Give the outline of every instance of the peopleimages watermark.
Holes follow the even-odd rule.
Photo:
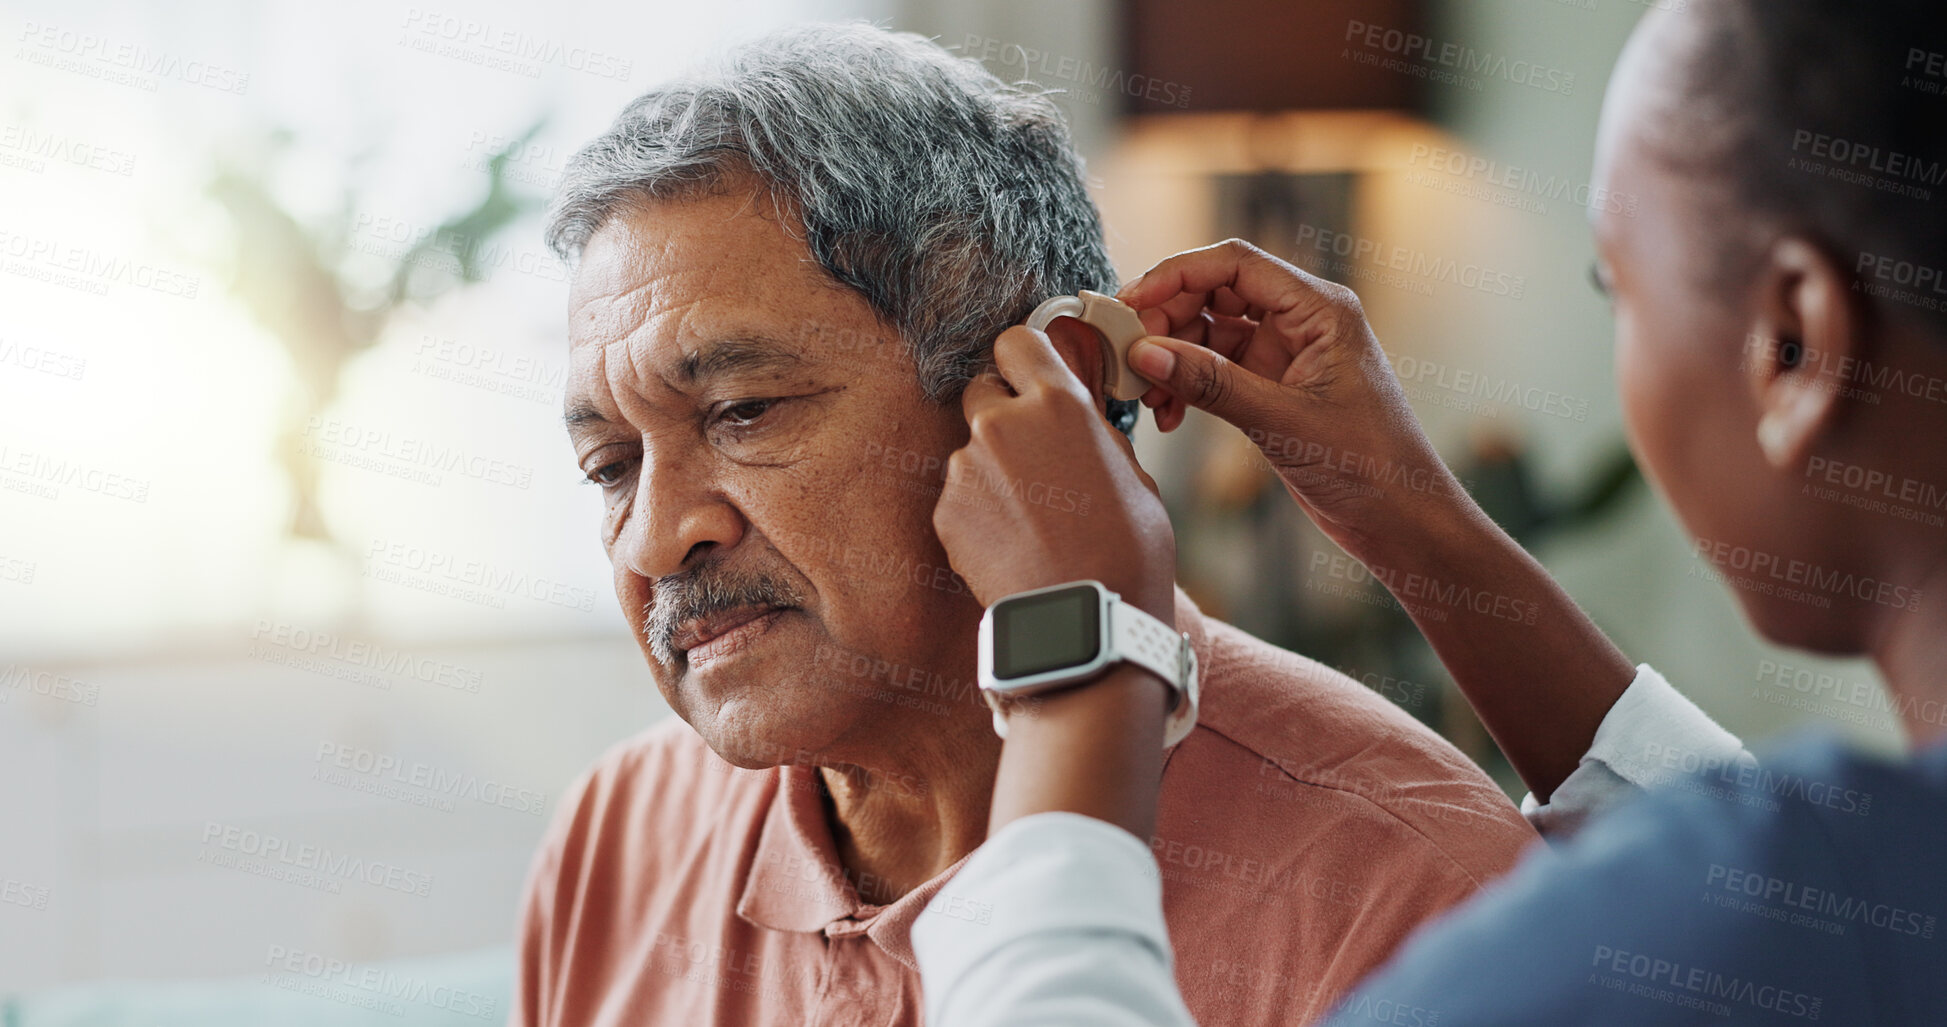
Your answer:
[[[1786,772],[1769,770],[1750,758],[1706,754],[1689,748],[1648,741],[1643,748],[1643,762],[1650,767],[1656,786],[1674,788],[1741,805],[1776,812],[1783,808],[1778,799],[1787,799],[1863,817],[1871,812],[1873,794]]]
[[[336,632],[315,630],[280,620],[258,619],[253,626],[250,656],[263,661],[314,669],[328,664],[373,675],[376,687],[390,690],[393,677],[410,679],[440,688],[473,694],[480,693],[483,679],[482,671],[377,643],[344,636]],[[266,647],[284,651],[272,653]]]
[[[1321,255],[1320,265],[1329,277],[1372,282],[1427,296],[1435,295],[1435,284],[1452,285],[1493,296],[1519,300],[1525,293],[1525,276],[1512,274],[1488,266],[1437,255],[1394,244],[1386,244],[1364,237],[1305,224],[1299,226],[1295,242]]]
[[[9,274],[94,295],[108,296],[113,285],[127,286],[175,298],[196,299],[201,278],[85,246],[77,246],[55,239],[0,229],[0,255],[5,258],[4,270]]]
[[[1196,842],[1185,842],[1156,835],[1150,838],[1150,850],[1158,865],[1161,879],[1194,887],[1261,899],[1267,894],[1300,895],[1341,906],[1358,907],[1364,903],[1364,890],[1359,883],[1304,872],[1301,864],[1285,858],[1243,855]]]
[[[1343,41],[1353,45],[1342,51],[1342,56],[1354,62],[1478,91],[1483,76],[1566,96],[1573,92],[1576,74],[1523,59],[1515,59],[1450,41],[1443,42],[1424,35],[1353,19],[1348,21]]]
[[[1308,1006],[1320,998],[1323,982],[1315,979],[1310,980],[1288,972],[1284,966],[1276,965],[1270,968],[1220,958],[1210,961],[1209,979],[1220,983],[1227,993],[1245,991],[1261,1000],[1269,999],[1300,1006]]]
[[[1465,490],[1463,484],[1440,468],[1398,462],[1275,431],[1253,427],[1246,436],[1257,448],[1251,460],[1261,458],[1295,488],[1338,487],[1342,495],[1347,481],[1353,482],[1351,491],[1360,496],[1380,496],[1388,486],[1429,495],[1455,495]]]
[[[1854,284],[1854,290],[1865,294],[1935,312],[1947,310],[1947,276],[1940,267],[1922,264],[1883,255],[1861,252],[1855,266],[1855,272],[1859,277]]]
[[[1549,201],[1565,201],[1583,209],[1635,217],[1641,201],[1634,194],[1618,193],[1583,180],[1543,173],[1463,151],[1416,142],[1408,155],[1408,182],[1533,213],[1546,214]],[[1469,190],[1461,183],[1479,183],[1500,192]],[[1439,172],[1447,181],[1431,178],[1424,172]]]
[[[0,701],[7,701],[12,693],[18,692],[94,708],[99,705],[100,689],[99,683],[85,682],[64,674],[16,663],[0,669]]]
[[[1414,572],[1363,563],[1345,554],[1319,549],[1311,555],[1307,584],[1308,588],[1322,566],[1331,577],[1358,584],[1374,579],[1386,587],[1407,613],[1418,615],[1431,614],[1435,619],[1444,620],[1448,610],[1461,610],[1525,625],[1536,624],[1539,611],[1538,603]]]
[[[267,948],[264,982],[285,990],[336,1001],[396,1016],[405,1016],[405,1002],[488,1020],[498,1020],[501,1014],[495,997],[431,982],[380,965],[360,964],[274,943]]]
[[[1339,1005],[1335,1018],[1359,1018],[1394,1027],[1438,1027],[1441,1021],[1441,1012],[1436,1009],[1405,1003],[1383,996],[1376,996],[1364,989],[1358,989]]]
[[[898,884],[880,874],[831,864],[821,857],[794,849],[775,856],[769,856],[766,861],[778,870],[776,874],[768,874],[759,879],[771,891],[798,896],[815,896],[825,893],[835,870],[839,879],[850,885],[861,900],[872,905],[890,905],[904,893]]]
[[[26,345],[0,338],[0,364],[10,364],[23,370],[75,381],[81,380],[87,367],[87,361],[85,357],[41,346]]]
[[[552,405],[560,401],[567,370],[565,362],[540,359],[528,354],[509,352],[424,333],[414,351],[411,373],[531,402]]]
[[[956,706],[984,705],[976,681],[948,676],[928,668],[891,661],[835,644],[821,642],[812,650],[811,667],[841,674],[841,681],[867,683],[849,689],[890,704],[920,709],[942,716],[951,714]]]
[[[1903,722],[1947,725],[1947,701],[1894,693],[1870,681],[1849,679],[1827,672],[1766,659],[1760,661],[1753,679],[1769,687],[1753,687],[1752,696],[1763,701],[1845,722],[1895,729]]]
[[[451,812],[459,801],[471,802],[538,816],[546,809],[546,794],[538,789],[520,788],[492,778],[448,769],[416,760],[409,761],[360,746],[328,740],[320,742],[314,757],[313,779],[327,784]]]
[[[9,905],[42,912],[47,909],[51,899],[52,893],[50,889],[7,877],[0,877],[0,905]]]
[[[649,965],[658,972],[676,979],[702,984],[716,991],[731,991],[783,1000],[786,993],[780,984],[793,983],[793,975],[775,963],[767,963],[757,951],[730,948],[717,940],[708,940],[657,930],[653,934],[649,948]],[[658,964],[675,963],[674,968]]]
[[[1824,608],[1831,606],[1831,597],[1842,597],[1908,611],[1918,611],[1923,590],[1848,571],[1839,570],[1722,541],[1698,538],[1693,553],[1704,564],[1691,566],[1691,576],[1700,576],[1744,590]]]
[[[1815,372],[1815,387],[1837,396],[1876,405],[1882,404],[1885,394],[1897,393],[1934,402],[1947,403],[1947,379],[1920,373],[1848,354],[1835,354],[1791,340],[1781,340],[1753,333],[1747,336],[1739,370],[1747,372],[1762,364],[1785,363]]]
[[[1409,709],[1416,709],[1423,705],[1428,689],[1426,685],[1377,671],[1362,671],[1354,666],[1333,664],[1330,669],[1357,681],[1394,704]]]
[[[10,124],[0,130],[0,164],[43,174],[48,161],[122,177],[132,176],[136,162],[135,154],[89,142],[70,135],[43,131],[19,124]]]
[[[1065,82],[1093,90],[1097,94],[1112,93],[1181,109],[1189,107],[1191,90],[1188,86],[1139,73],[1131,73],[1109,65],[1096,65],[1092,62],[982,35],[969,33],[956,50],[985,64],[993,62],[1010,71],[1018,66],[1022,75],[1036,75],[1042,83]]]
[[[869,574],[883,580],[898,581],[952,595],[972,595],[971,590],[962,577],[946,562],[934,564],[924,560],[916,560],[880,545],[861,545],[843,542],[823,532],[790,538],[790,543],[802,551],[822,557],[835,570]]]
[[[991,924],[994,910],[992,903],[977,899],[961,894],[943,890],[935,895],[934,899],[921,911],[925,914],[942,916],[984,926]]]
[[[1937,917],[1888,903],[1867,901],[1830,888],[1818,887],[1743,868],[1712,863],[1705,874],[1706,900],[1723,908],[1836,935],[1844,935],[1849,925],[1866,925],[1896,934],[1931,940],[1935,933]]]
[[[33,583],[37,569],[37,562],[20,558],[0,556],[0,582],[28,585]]]
[[[1947,180],[1947,164],[1805,129],[1794,131],[1791,157],[1787,164],[1788,169],[1820,175],[1842,182],[1915,199],[1930,200],[1933,194],[1929,187],[1937,187]]]
[[[1947,53],[1910,46],[1904,65],[1903,85],[1907,88],[1930,94],[1941,94],[1947,82]]]
[[[116,84],[128,85],[150,92],[158,92],[160,80],[172,80],[240,96],[248,89],[250,73],[205,61],[151,48],[146,45],[29,19],[16,39],[22,44],[13,55],[19,60]]]
[[[461,162],[462,168],[483,173],[491,172],[494,161],[501,160],[501,173],[507,180],[531,186],[550,193],[556,189],[566,168],[567,156],[557,147],[514,136],[475,130],[470,133]]]
[[[295,842],[248,828],[206,821],[197,861],[337,894],[342,892],[342,883],[349,881],[420,897],[428,896],[434,879],[431,874],[411,870],[388,862],[368,859],[307,842]]]
[[[633,74],[633,61],[605,51],[532,34],[524,31],[445,12],[425,10],[415,6],[407,8],[398,45],[414,50],[532,78],[539,78],[542,66],[550,65],[626,83]]]
[[[300,433],[299,451],[312,458],[428,485],[441,485],[444,474],[453,474],[485,483],[503,485],[524,490],[530,487],[534,471],[531,466],[510,463],[455,446],[395,433],[391,430],[313,415]]]
[[[1818,499],[1935,527],[1947,526],[1947,516],[1935,511],[1947,511],[1947,490],[1928,482],[1830,458],[1813,456],[1808,458],[1801,493]]]
[[[1308,576],[1303,587],[1307,590],[1382,609],[1444,622],[1449,613],[1421,604],[1410,604],[1402,602],[1384,590],[1368,590],[1346,579],[1331,581],[1320,581],[1315,577]]]
[[[1589,983],[1635,996],[1728,1017],[1741,1005],[1811,1020],[1819,1019],[1823,999],[1782,987],[1728,975],[1709,968],[1606,945],[1596,945],[1593,951]]]
[[[1567,393],[1477,371],[1452,367],[1444,363],[1407,355],[1385,353],[1397,377],[1410,397],[1436,400],[1442,394],[1450,394],[1465,401],[1464,409],[1496,417],[1501,406],[1514,407],[1545,416],[1586,423],[1591,405],[1588,399]]]
[[[374,537],[366,550],[364,575],[377,580],[496,608],[504,608],[507,595],[591,613],[595,602],[595,590],[537,575],[502,567],[485,560],[463,558],[454,554],[399,541]]]
[[[553,254],[531,246],[512,246],[491,241],[487,235],[396,217],[362,212],[354,216],[348,248],[355,253],[432,270],[459,277],[469,264],[482,280],[490,281],[505,269],[545,281],[567,283],[569,271]]]
[[[0,443],[0,489],[34,495],[49,500],[59,499],[61,486],[70,486],[107,498],[146,504],[151,484],[148,480],[136,478],[62,457],[15,448],[9,443]]]
[[[1087,516],[1092,504],[1091,494],[1065,486],[1001,475],[982,467],[958,478],[950,477],[947,455],[920,451],[870,440],[864,445],[864,456],[869,474],[902,489],[992,512],[1002,510],[1003,500],[1018,500],[1060,512]]]

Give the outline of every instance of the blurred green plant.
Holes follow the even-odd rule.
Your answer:
[[[234,228],[233,292],[261,327],[281,344],[295,371],[295,397],[287,406],[275,443],[275,455],[295,491],[295,504],[288,535],[336,545],[319,505],[319,467],[302,449],[304,430],[338,397],[343,373],[353,357],[378,343],[391,317],[410,304],[424,305],[456,288],[485,280],[492,270],[486,242],[543,201],[515,190],[508,175],[510,161],[544,126],[539,120],[487,161],[487,191],[473,206],[416,235],[397,255],[386,254],[392,266],[381,288],[373,289],[350,275],[350,258],[373,250],[356,246],[357,205],[349,195],[332,218],[322,225],[307,225],[283,206],[269,189],[271,163],[290,140],[286,134],[272,134],[249,167],[224,166],[213,176],[207,191],[227,212]]]

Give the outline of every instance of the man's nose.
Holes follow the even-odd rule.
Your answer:
[[[726,497],[714,475],[696,461],[653,457],[645,452],[637,482],[637,492],[620,533],[614,557],[634,573],[654,581],[690,567],[713,548],[734,546],[741,538],[747,522]]]

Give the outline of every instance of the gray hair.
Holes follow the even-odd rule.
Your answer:
[[[928,397],[949,400],[981,369],[996,336],[1049,296],[1089,289],[1113,293],[1116,283],[1099,216],[1082,182],[1082,166],[1060,114],[1046,96],[1001,82],[972,59],[956,57],[925,38],[862,24],[802,26],[770,34],[729,51],[708,69],[651,90],[627,105],[611,127],[571,159],[549,214],[545,240],[556,253],[571,263],[610,216],[631,204],[708,193],[738,175],[753,174],[832,279],[861,293],[879,316],[905,339]],[[1118,428],[1133,424],[1135,404],[1119,404]]]

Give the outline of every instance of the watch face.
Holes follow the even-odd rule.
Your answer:
[[[1089,585],[1080,585],[1043,594],[1005,601],[993,608],[993,672],[996,679],[1007,680],[1064,668],[1082,666],[1095,658],[1101,646],[1100,593]]]

